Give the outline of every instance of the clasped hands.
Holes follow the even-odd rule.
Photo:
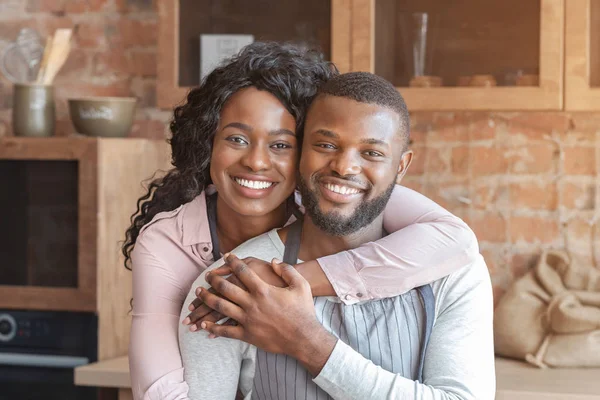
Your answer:
[[[196,290],[197,297],[190,306],[191,313],[182,323],[190,325],[192,331],[203,329],[209,332],[211,338],[224,337],[242,340],[273,353],[293,353],[294,349],[290,349],[290,344],[315,335],[317,330],[324,329],[316,318],[310,285],[296,270],[293,266],[274,260],[270,263],[254,258],[247,258],[241,260],[232,254],[225,254],[224,265],[206,274],[206,280],[213,288],[208,289],[200,287]],[[221,325],[215,323],[225,317],[229,317],[238,324],[228,323]]]

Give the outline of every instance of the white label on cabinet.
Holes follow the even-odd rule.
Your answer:
[[[254,39],[254,35],[234,34],[201,34],[200,39],[200,81],[223,61],[228,58],[236,54],[246,45],[253,43]]]

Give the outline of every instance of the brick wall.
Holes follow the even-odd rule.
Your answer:
[[[482,251],[492,274],[496,294],[500,295],[513,280],[525,272],[534,262],[541,249],[566,246],[574,253],[592,263],[593,239],[598,243],[593,227],[595,205],[600,206],[600,113],[433,113],[413,113],[413,145],[416,157],[404,184],[424,193],[466,220],[477,233]],[[58,132],[63,135],[73,132],[67,113],[66,97],[101,95],[137,96],[140,104],[131,136],[165,137],[170,112],[155,109],[157,18],[155,0],[0,0],[0,48],[14,38],[21,27],[32,26],[45,35],[57,28],[79,26],[74,42],[74,49],[65,67],[55,81],[58,106]],[[0,135],[10,135],[11,84],[0,77]],[[595,258],[600,261],[600,248]]]

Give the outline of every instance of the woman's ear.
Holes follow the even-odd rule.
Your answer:
[[[413,157],[413,152],[412,150],[408,150],[402,155],[399,166],[396,179],[396,184],[400,184],[408,168],[409,167]]]

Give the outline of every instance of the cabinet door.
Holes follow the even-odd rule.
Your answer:
[[[566,35],[565,106],[566,110],[600,110],[600,0],[568,0],[566,7]]]
[[[563,80],[564,0],[496,0],[490,1],[464,0],[352,0],[352,69],[373,72],[391,81],[404,95],[410,110],[557,110],[562,108]]]
[[[77,311],[96,311],[96,230],[97,216],[96,163],[96,143],[95,139],[47,138],[23,138],[7,137],[0,139],[0,180],[6,183],[7,191],[0,196],[0,203],[6,214],[0,227],[0,252],[2,259],[0,266],[0,308]]]
[[[200,34],[242,34],[253,35],[254,40],[303,42],[321,49],[327,58],[335,62],[343,72],[350,69],[350,12],[351,0],[289,0],[284,2],[275,0],[229,0],[225,1],[193,0],[159,0],[158,7],[160,24],[157,99],[160,108],[171,108],[182,101],[190,88],[199,85],[201,65]]]

